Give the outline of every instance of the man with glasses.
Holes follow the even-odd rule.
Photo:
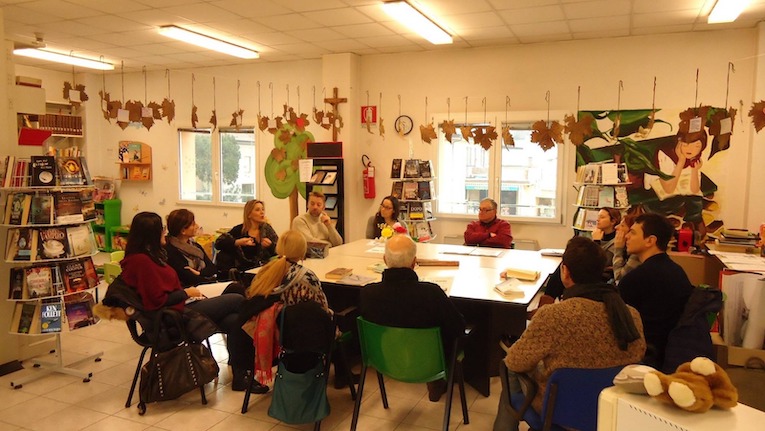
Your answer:
[[[507,221],[502,220],[497,217],[497,204],[492,198],[485,198],[480,202],[478,220],[469,223],[464,234],[465,245],[511,249],[512,240],[511,227]]]

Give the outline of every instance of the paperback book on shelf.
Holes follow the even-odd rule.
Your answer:
[[[403,188],[404,182],[402,181],[394,181],[392,188],[391,195],[399,199],[402,199],[403,193]]]
[[[61,332],[62,328],[62,304],[60,298],[51,298],[48,300],[43,300],[41,307],[41,314],[40,318],[41,326],[41,333],[50,333]]]
[[[66,234],[69,246],[69,256],[72,257],[87,255],[92,253],[96,247],[92,238],[91,227],[89,224],[83,224],[79,225],[66,227]]]
[[[78,260],[72,260],[60,264],[61,272],[65,288],[65,292],[68,293],[76,292],[89,289],[90,287],[86,273],[84,263]]]
[[[38,238],[37,257],[39,259],[58,259],[67,257],[70,245],[67,236],[67,228],[58,226],[54,227],[39,228],[38,232],[39,240]]]
[[[31,205],[29,223],[32,224],[53,224],[55,220],[54,215],[54,211],[53,196],[49,194],[42,194],[38,195],[34,195],[31,200]]]
[[[25,282],[25,268],[21,267],[15,267],[10,269],[9,295],[7,299],[15,300],[28,299],[28,297]]]
[[[403,200],[418,200],[418,186],[417,182],[403,182]]]
[[[66,192],[54,192],[54,210],[56,223],[61,224],[81,222],[85,220],[83,214],[82,202],[79,191],[70,191]]]
[[[419,166],[419,176],[423,178],[430,178],[432,175],[431,163],[430,160],[421,160]]]
[[[430,200],[432,196],[431,195],[431,185],[430,181],[422,181],[417,183],[418,187],[418,199],[423,200]]]
[[[79,259],[79,260],[83,265],[85,269],[85,273],[86,279],[90,288],[96,287],[99,283],[99,278],[92,258],[89,256]]]
[[[24,193],[14,193],[8,194],[7,198],[5,214],[4,220],[5,224],[14,225],[22,225],[27,224],[28,219],[31,206],[32,196]]]
[[[422,202],[407,202],[408,211],[408,215],[409,219],[416,220],[421,220],[425,218],[424,210]]]
[[[59,178],[59,185],[81,185],[86,184],[84,177],[83,170],[80,157],[60,157],[57,161],[57,170]]]
[[[10,229],[7,235],[6,254],[6,258],[15,261],[33,261],[37,253],[37,233],[34,229],[26,228]]]
[[[601,187],[599,191],[598,202],[597,206],[602,207],[610,207],[608,208],[614,207],[615,203],[614,196],[614,189],[611,187]]]
[[[418,178],[420,175],[420,161],[417,159],[409,159],[405,161],[404,169],[404,173],[403,178]]]
[[[398,158],[392,160],[391,174],[391,178],[396,179],[401,178],[402,168],[402,159]]]
[[[81,213],[85,221],[94,220],[96,217],[96,213],[95,204],[93,199],[93,195],[92,191],[88,189],[80,190]]]
[[[26,282],[28,294],[28,297],[33,299],[51,296],[54,294],[53,287],[53,281],[52,270],[50,266],[34,266],[25,269]]]
[[[22,302],[16,303],[10,332],[25,334],[33,334],[40,333],[40,311],[39,302]]]
[[[97,323],[98,319],[94,315],[92,310],[95,303],[92,295],[88,292],[79,292],[77,293],[65,296],[64,309],[69,330],[73,330],[92,325]]]
[[[54,156],[31,156],[30,186],[54,186],[56,178],[56,161]]]

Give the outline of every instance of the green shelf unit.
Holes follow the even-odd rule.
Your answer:
[[[96,210],[98,215],[96,220],[93,224],[93,229],[99,249],[99,250],[109,252],[114,251],[112,244],[113,228],[121,226],[121,207],[122,203],[120,199],[110,199],[95,203]]]

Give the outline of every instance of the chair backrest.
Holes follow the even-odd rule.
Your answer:
[[[358,317],[357,321],[363,362],[385,375],[399,381],[410,383],[420,383],[433,381],[446,376],[446,361],[439,327],[427,328],[405,328],[382,326]]]
[[[279,325],[283,314],[284,319],[281,334],[281,342],[285,350],[296,352],[309,352],[328,353],[331,349],[335,334],[335,323],[333,317],[325,311],[320,303],[313,301],[304,301],[293,305],[285,306],[277,320],[277,325]]]
[[[597,419],[598,397],[602,390],[613,385],[613,379],[624,366],[618,366],[609,368],[595,369],[585,369],[563,368],[555,370],[549,379],[545,391],[541,415],[544,420],[563,427],[576,429],[580,431],[597,431]]]
[[[123,250],[117,250],[119,251],[114,251],[110,253],[110,261],[113,262],[119,262],[123,259],[125,255],[125,251]]]
[[[103,264],[104,276],[104,280],[107,284],[111,284],[114,280],[122,271],[120,264],[116,262],[107,262]]]
[[[661,367],[661,371],[668,373],[674,372],[679,365],[700,356],[712,359],[714,353],[711,338],[709,333],[710,327],[708,316],[719,312],[722,307],[723,301],[722,293],[719,289],[696,287],[691,293],[677,324],[669,333],[664,355],[664,362]]]

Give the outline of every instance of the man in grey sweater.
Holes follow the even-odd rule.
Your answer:
[[[308,211],[305,213],[294,218],[292,222],[292,229],[300,232],[305,238],[307,242],[327,243],[331,246],[337,246],[343,244],[343,240],[336,228],[332,225],[330,217],[324,212],[326,196],[321,192],[317,191],[313,191],[309,194],[308,201]]]

